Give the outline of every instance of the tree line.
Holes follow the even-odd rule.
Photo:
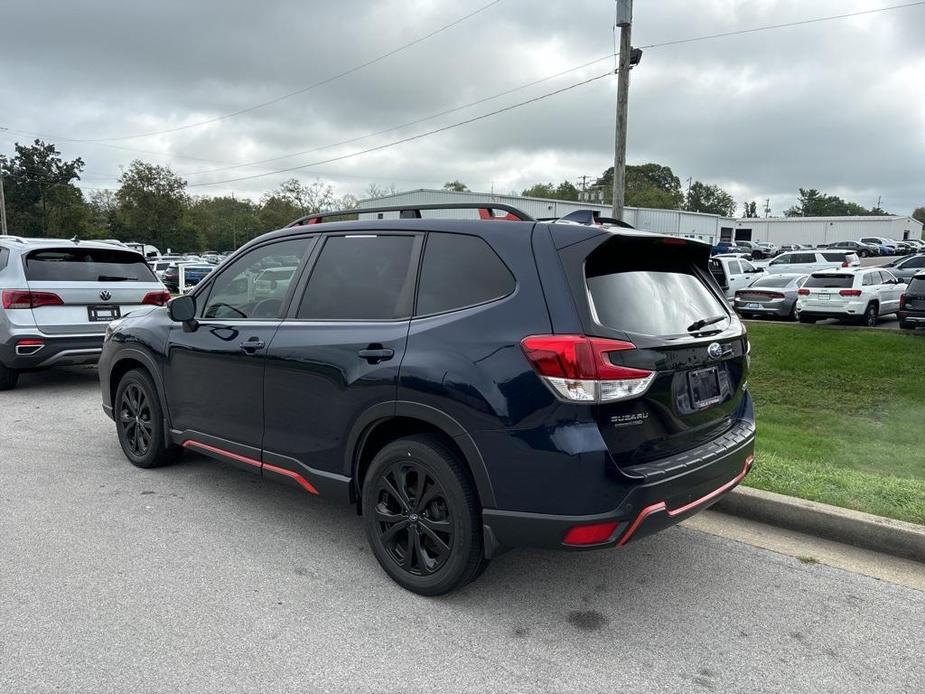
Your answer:
[[[25,236],[55,236],[113,239],[142,242],[177,251],[230,250],[267,231],[283,227],[297,217],[333,209],[355,209],[358,200],[352,195],[337,195],[333,187],[320,181],[304,184],[294,177],[256,200],[231,196],[191,196],[185,180],[168,167],[135,160],[122,172],[116,189],[97,189],[85,194],[77,185],[85,165],[81,157],[65,162],[55,145],[37,139],[32,144],[15,144],[12,156],[0,155],[0,171],[4,184],[9,233]],[[626,166],[626,201],[627,206],[692,211],[732,217],[738,207],[732,195],[716,185],[692,180],[686,191],[670,166],[649,163]],[[785,216],[841,216],[889,214],[878,207],[870,209],[814,189],[800,189],[798,203],[784,212]],[[583,193],[572,182],[538,183],[521,191],[523,196],[579,202]],[[606,202],[612,199],[614,169],[610,167],[591,185],[591,198]],[[371,184],[364,193],[371,198],[397,192],[393,186],[386,188]],[[743,217],[759,217],[757,202],[743,202]],[[469,188],[457,179],[444,184],[446,190],[465,191]],[[925,207],[920,207],[912,215],[925,223]]]

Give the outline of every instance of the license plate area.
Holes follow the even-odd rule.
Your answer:
[[[722,393],[719,376],[719,372],[717,366],[690,372],[687,376],[691,402],[695,409],[700,409],[717,403],[722,400]]]
[[[121,317],[120,307],[115,305],[91,305],[87,307],[88,319],[91,322],[109,322]]]

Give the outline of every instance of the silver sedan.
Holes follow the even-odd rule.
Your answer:
[[[767,316],[795,320],[796,316],[796,303],[798,296],[797,292],[809,275],[803,274],[774,274],[757,277],[748,287],[735,292],[733,305],[736,312],[745,317]]]

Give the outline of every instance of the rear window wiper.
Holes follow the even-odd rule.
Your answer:
[[[718,323],[728,317],[724,315],[719,315],[721,316],[712,317],[699,320],[687,327],[687,332],[698,332],[704,327]]]
[[[126,281],[132,281],[135,279],[131,277],[119,276],[113,276],[99,275],[97,281],[104,282],[109,281],[113,282]]]

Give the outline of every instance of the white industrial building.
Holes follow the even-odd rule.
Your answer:
[[[808,217],[752,218],[740,219],[735,222],[734,240],[768,241],[778,245],[792,243],[817,245],[849,240],[857,240],[863,237],[880,237],[897,240],[922,239],[923,224],[912,217],[890,216],[847,216],[843,217]],[[727,233],[725,240],[732,240],[732,236]]]
[[[778,245],[787,243],[818,244],[846,240],[856,240],[865,236],[877,236],[895,239],[921,238],[923,225],[912,217],[887,216],[877,217],[802,217],[734,219],[715,215],[672,210],[626,207],[624,220],[639,230],[700,239],[711,242],[735,240],[769,241]],[[538,219],[560,217],[577,210],[599,210],[603,216],[610,216],[610,206],[588,202],[566,201],[489,193],[465,192],[431,189],[417,189],[358,202],[359,209],[391,206],[485,202],[507,204],[518,208]],[[434,211],[426,215],[433,217],[458,217],[467,213]],[[398,213],[375,213],[378,218],[398,218]],[[477,211],[471,210],[471,217],[477,217]],[[360,219],[372,217],[360,213]]]
[[[381,197],[363,200],[358,203],[359,209],[390,206],[465,203],[479,202],[509,204],[538,219],[560,217],[577,210],[600,210],[603,216],[610,216],[612,207],[588,202],[566,201],[488,193],[464,192],[429,189],[417,189]],[[697,238],[707,241],[715,241],[723,232],[731,234],[736,220],[714,215],[671,210],[626,207],[624,220],[638,229],[659,233]],[[445,212],[436,211],[426,214],[432,217],[461,217],[462,213],[450,211]],[[379,218],[397,218],[399,213],[382,213]],[[474,209],[470,215],[477,218],[477,213]],[[363,219],[362,213],[358,216]]]

